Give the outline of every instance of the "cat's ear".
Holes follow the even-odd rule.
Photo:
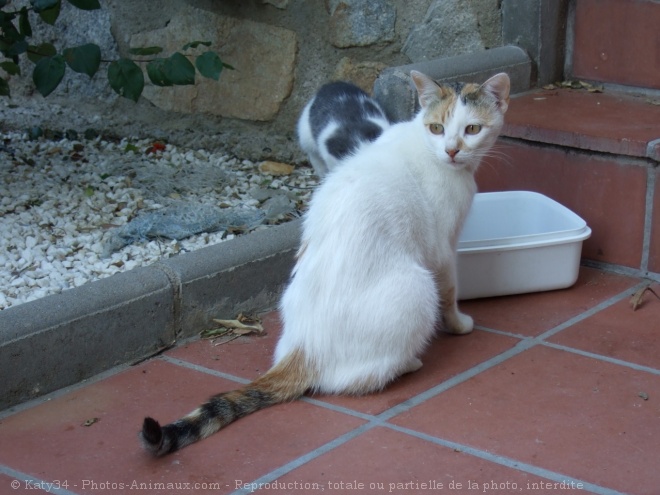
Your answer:
[[[488,79],[481,87],[481,89],[491,94],[497,99],[499,107],[503,114],[507,111],[509,102],[510,84],[509,76],[505,73],[499,73]]]
[[[437,83],[427,76],[418,71],[412,70],[410,74],[417,90],[420,104],[422,108],[426,108],[432,101],[437,101],[439,97],[439,92],[440,88]]]

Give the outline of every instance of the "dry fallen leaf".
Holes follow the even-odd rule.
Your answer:
[[[577,90],[584,89],[592,93],[602,93],[604,89],[602,85],[594,85],[590,83],[584,81],[574,80],[566,80],[543,86],[543,89],[549,90],[561,88],[575,89]]]
[[[630,300],[631,305],[633,310],[634,311],[643,304],[643,299],[646,292],[651,292],[654,296],[660,300],[660,295],[654,291],[651,287],[652,282],[648,282],[645,286],[642,287],[633,294]]]
[[[221,345],[231,341],[241,336],[257,333],[263,333],[263,328],[259,318],[245,315],[241,313],[233,320],[215,319],[211,320],[220,327],[207,329],[200,332],[200,336],[206,339],[210,339],[214,341],[214,345]]]
[[[274,175],[289,175],[293,172],[295,167],[292,165],[284,163],[271,161],[264,161],[258,167],[261,173],[265,174]]]

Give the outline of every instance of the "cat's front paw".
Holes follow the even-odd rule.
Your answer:
[[[412,358],[406,365],[403,370],[402,369],[401,375],[405,374],[412,373],[420,369],[423,365],[422,361],[418,358]]]
[[[474,322],[472,317],[463,313],[457,312],[450,317],[445,318],[443,331],[447,333],[460,335],[461,334],[467,334],[473,331],[474,326]]]

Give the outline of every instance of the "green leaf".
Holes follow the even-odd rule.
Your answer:
[[[78,8],[82,10],[96,10],[102,8],[98,0],[68,0],[69,3]]]
[[[20,68],[16,63],[9,61],[5,61],[0,63],[0,68],[5,71],[8,75],[20,75]]]
[[[129,51],[130,54],[143,56],[147,56],[159,54],[163,51],[163,47],[154,46],[149,47],[143,47],[131,48]]]
[[[9,85],[7,80],[3,78],[0,78],[0,96],[10,96],[10,90]]]
[[[17,41],[10,44],[7,49],[3,50],[3,53],[6,57],[11,58],[15,57],[24,53],[28,50],[28,44],[26,40],[22,39]]]
[[[205,77],[213,79],[217,81],[219,78],[223,68],[223,63],[217,53],[211,51],[207,51],[196,58],[195,64],[200,73]]]
[[[15,16],[9,16],[11,20],[7,20],[2,23],[2,40],[7,43],[13,43],[19,41],[24,40],[25,36],[21,34],[15,26],[12,21]]]
[[[61,0],[30,0],[30,4],[31,4],[35,12],[39,13],[40,12],[52,8],[61,3]]]
[[[54,91],[61,81],[65,73],[66,67],[64,59],[60,54],[55,56],[42,58],[36,65],[33,72],[33,81],[38,91],[45,97]]]
[[[54,25],[59,17],[61,9],[61,2],[62,1],[58,0],[53,7],[38,12],[41,19],[48,24]]]
[[[19,31],[22,36],[28,37],[32,37],[32,29],[29,21],[29,17],[27,8],[23,7],[20,12],[19,17]]]
[[[108,80],[113,90],[122,96],[137,102],[144,88],[144,76],[142,70],[132,61],[128,59],[122,58],[111,63],[108,68]]]
[[[91,79],[98,70],[100,65],[101,57],[101,51],[98,45],[90,44],[92,43],[65,49],[63,53],[65,59],[70,68],[76,72],[87,74]]]
[[[158,58],[149,62],[146,67],[147,74],[152,83],[158,86],[164,87],[167,86],[172,86],[173,84],[168,78],[165,71],[167,60],[162,58]]]
[[[191,62],[183,54],[176,52],[165,61],[164,71],[165,75],[172,84],[179,85],[192,85],[195,81],[195,68]]]
[[[39,45],[32,45],[28,46],[27,55],[28,59],[34,63],[36,63],[40,60],[45,57],[51,57],[56,55],[57,51],[55,47],[49,43],[43,43]]]
[[[208,41],[195,41],[188,43],[182,47],[183,51],[196,48],[201,45],[208,47],[212,45],[212,42]]]

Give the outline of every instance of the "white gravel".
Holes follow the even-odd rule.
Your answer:
[[[169,144],[162,150],[153,148],[153,141],[124,139],[117,143],[98,139],[29,140],[25,133],[0,134],[0,283],[0,310],[30,301],[165,258],[233,238],[236,233],[224,231],[198,234],[182,240],[139,240],[104,258],[104,248],[117,227],[124,225],[139,214],[178,204],[203,204],[228,208],[237,207],[256,208],[270,195],[286,194],[297,206],[294,217],[305,204],[317,182],[310,167],[297,167],[290,175],[276,176],[261,173],[257,163],[203,150],[177,149]],[[268,223],[280,223],[293,215],[281,215]]]

